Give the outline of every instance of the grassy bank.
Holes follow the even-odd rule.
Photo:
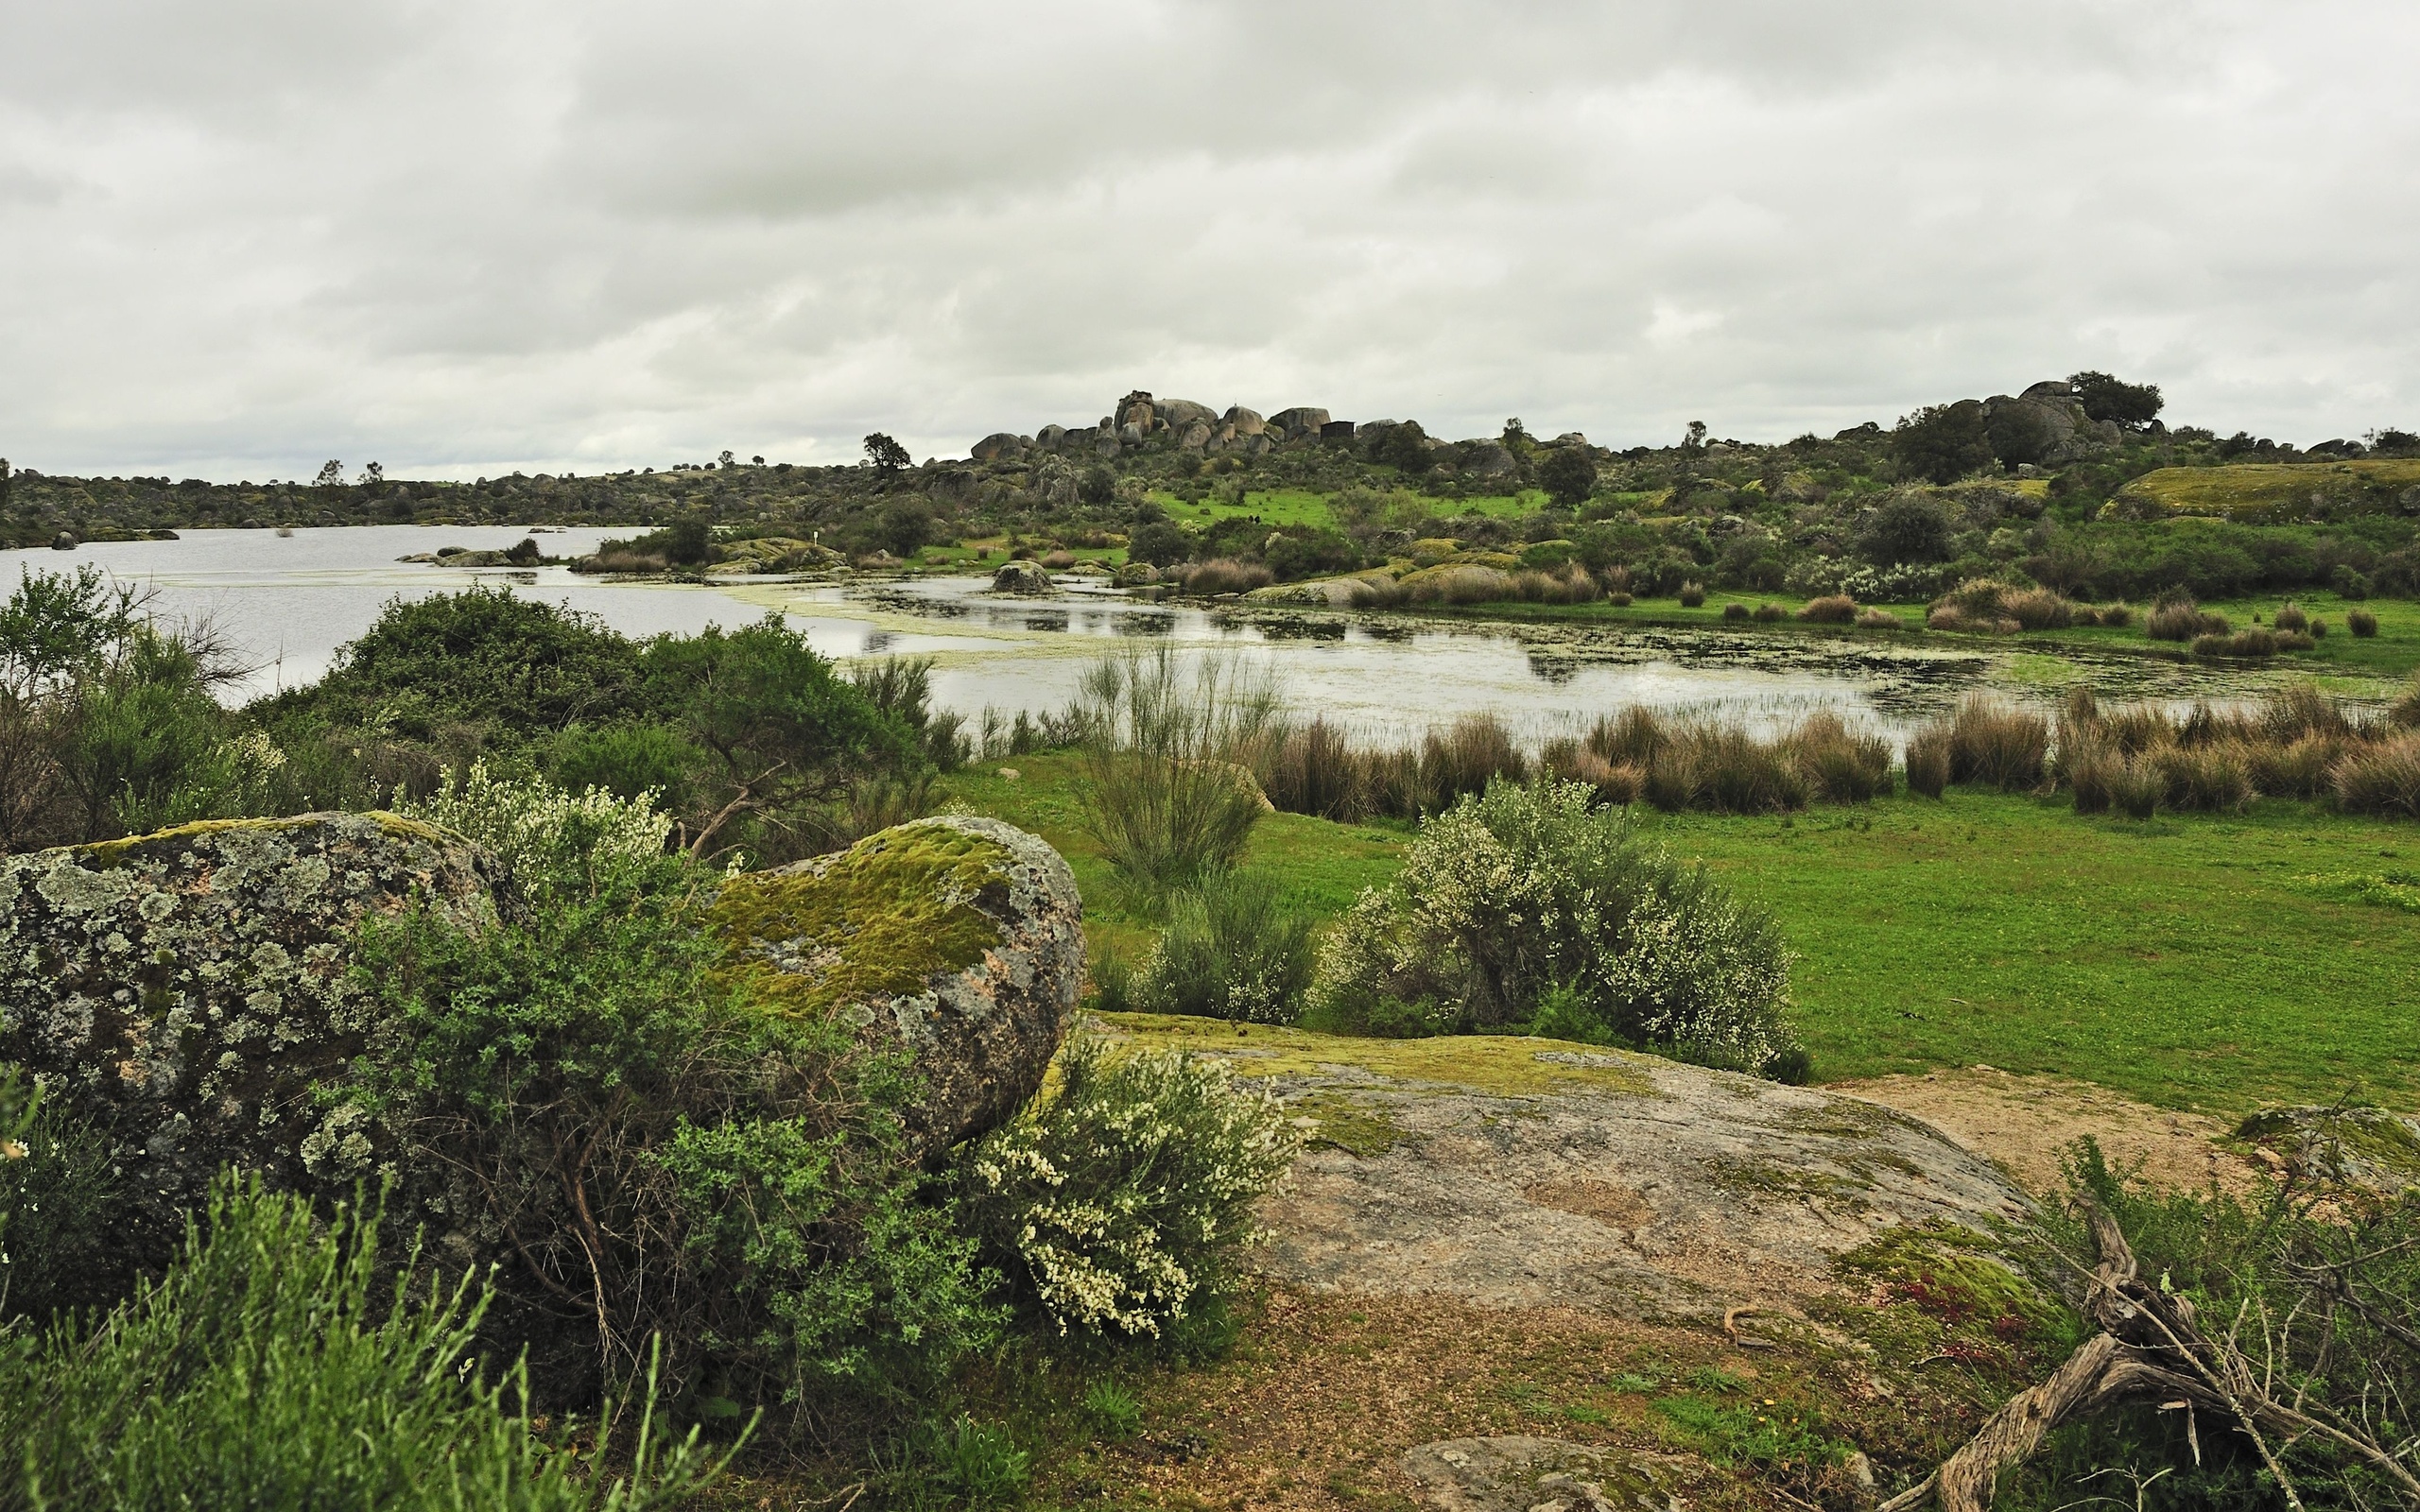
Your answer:
[[[1774,911],[1794,953],[1798,1022],[1823,1081],[1972,1064],[2075,1076],[2161,1105],[2236,1114],[2268,1100],[2330,1100],[2352,1089],[2402,1108],[2420,1104],[2420,928],[2395,902],[2420,866],[2420,830],[2264,800],[2245,815],[2128,820],[2077,817],[2064,801],[1954,789],[1945,803],[1911,797],[1777,817],[1641,815],[1681,854],[1701,856]],[[1096,847],[1080,832],[1070,757],[1021,757],[1013,782],[989,765],[948,780],[951,796],[1038,832],[1068,855],[1084,892],[1093,941],[1133,953],[1149,942],[1150,921],[1119,906]],[[1270,869],[1305,906],[1329,916],[1393,871],[1403,831],[1278,813],[1256,831],[1248,864]]]

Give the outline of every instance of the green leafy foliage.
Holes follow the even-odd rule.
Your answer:
[[[1299,1017],[1314,969],[1314,919],[1304,910],[1290,905],[1273,878],[1249,870],[1214,872],[1170,900],[1168,924],[1133,988],[1132,1006],[1143,1011],[1191,1014],[1254,1022],[1291,1023]]]
[[[1806,1061],[1787,1023],[1789,961],[1771,916],[1636,833],[1626,811],[1595,808],[1583,782],[1497,782],[1424,823],[1394,883],[1364,893],[1329,938],[1312,996],[1325,1022],[1347,1024],[1416,1013],[1444,1027],[1478,1028],[1532,1023],[1543,1034],[1645,1047],[1720,1066],[1803,1080]]]
[[[628,1465],[609,1470],[603,1433],[588,1452],[552,1448],[521,1412],[527,1380],[518,1368],[493,1383],[480,1374],[473,1348],[487,1301],[467,1278],[415,1299],[406,1276],[381,1297],[377,1210],[339,1209],[324,1226],[305,1202],[228,1177],[214,1186],[207,1212],[190,1221],[183,1252],[164,1277],[104,1317],[0,1334],[0,1506],[127,1512],[196,1507],[435,1509],[498,1508],[512,1512],[631,1512],[679,1504],[710,1479],[716,1467],[690,1441],[666,1445],[643,1408]]]
[[[1892,437],[1893,452],[1902,472],[1909,476],[1945,485],[1992,467],[1996,462],[1980,404],[1972,400],[1954,404],[1925,406],[1901,419]]]
[[[527,1343],[556,1386],[630,1374],[649,1336],[663,1338],[671,1388],[696,1397],[785,1404],[798,1431],[825,1435],[864,1421],[876,1405],[922,1392],[958,1357],[991,1338],[999,1316],[948,1213],[903,1155],[898,1111],[913,1090],[896,1060],[867,1052],[838,1015],[769,1011],[753,998],[754,974],[733,970],[705,909],[721,878],[657,847],[667,820],[644,803],[475,775],[447,788],[426,810],[510,854],[527,907],[475,936],[420,911],[362,925],[354,971],[395,1032],[362,1067],[354,1093],[421,1148],[415,1169],[460,1173],[446,1192],[407,1194],[481,1215],[519,1263],[499,1275],[509,1304],[496,1331]]]

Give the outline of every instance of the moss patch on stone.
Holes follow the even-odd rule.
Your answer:
[[[984,888],[1001,886],[1011,853],[995,840],[933,823],[890,831],[860,842],[815,874],[771,872],[742,875],[728,882],[708,910],[709,926],[725,946],[727,974],[754,1000],[777,1010],[813,1017],[837,1006],[921,991],[929,977],[972,968],[1001,939],[1001,925],[975,905]]]
[[[1144,1042],[1221,1056],[1244,1076],[1335,1076],[1340,1070],[1357,1070],[1391,1078],[1461,1087],[1478,1091],[1520,1096],[1576,1092],[1647,1097],[1658,1095],[1644,1056],[1515,1036],[1451,1036],[1414,1040],[1379,1040],[1333,1036],[1288,1028],[1252,1025],[1242,1034],[1229,1022],[1171,1015],[1096,1014],[1107,1033]]]
[[[1938,1222],[1893,1228],[1833,1261],[1835,1275],[1876,1287],[1885,1302],[1910,1302],[1952,1331],[1967,1330],[1989,1334],[2003,1343],[2031,1342],[2045,1345],[2065,1342],[2073,1330],[2073,1316],[2057,1295],[2011,1264],[1996,1241],[1965,1228]]]
[[[1304,1094],[1288,1105],[1290,1111],[1312,1122],[1311,1143],[1329,1145],[1362,1159],[1374,1159],[1412,1137],[1388,1115],[1386,1110],[1357,1099],[1349,1091],[1323,1089]]]
[[[70,853],[88,859],[97,869],[111,869],[127,864],[129,860],[156,847],[169,847],[196,839],[234,832],[273,833],[293,830],[320,822],[310,816],[272,818],[262,817],[198,820],[145,834],[73,847]],[[459,837],[423,821],[384,811],[370,811],[358,816],[375,824],[382,833],[394,837],[418,839],[434,843],[458,842]]]

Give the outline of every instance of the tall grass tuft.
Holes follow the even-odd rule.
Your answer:
[[[1462,795],[1483,792],[1493,778],[1519,782],[1528,775],[1528,764],[1505,725],[1492,713],[1463,715],[1443,730],[1429,730],[1422,744],[1420,762],[1425,787],[1438,801],[1450,802]]]
[[[1678,601],[1684,607],[1695,609],[1703,605],[1706,595],[1706,592],[1703,585],[1695,581],[1687,581],[1683,584],[1678,594]]]
[[[1077,707],[1084,736],[1081,744],[1083,823],[1121,879],[1149,902],[1236,864],[1268,800],[1245,762],[1261,748],[1276,723],[1279,705],[1270,678],[1231,659],[1205,657],[1187,665],[1168,646],[1103,659],[1084,674]]]
[[[2014,791],[2039,787],[2044,778],[2049,742],[2049,725],[2041,715],[2013,708],[1980,696],[1971,696],[1961,703],[1950,728],[1950,781],[1981,783]]]
[[[2377,742],[2355,747],[2339,759],[2331,778],[2339,805],[2347,812],[2420,818],[2420,732],[2398,734]]]
[[[1954,740],[1951,726],[1936,721],[1914,731],[1909,738],[1904,754],[1904,768],[1910,791],[1936,799],[1941,799],[1951,777]]]
[[[2145,757],[2129,761],[2120,759],[2111,766],[2107,779],[2112,803],[2118,812],[2135,819],[2148,819],[2155,814],[2167,792],[2169,782],[2152,759]]]
[[[1241,593],[1270,585],[1274,576],[1265,564],[1241,562],[1222,558],[1203,561],[1187,572],[1183,580],[1184,593],[1196,596],[1209,596],[1231,593]]]
[[[2345,618],[2347,627],[2351,634],[2357,638],[2375,638],[2378,632],[2378,622],[2376,613],[2366,609],[2356,608],[2347,611]]]
[[[2251,769],[2242,743],[2229,741],[2197,746],[2173,746],[2161,748],[2145,758],[2164,783],[2163,799],[2171,809],[2206,812],[2235,812],[2243,809],[2253,795]]]
[[[2273,617],[2273,624],[2278,630],[2300,631],[2308,629],[2309,617],[2297,602],[2289,601],[2278,610]]]
[[[2212,633],[2196,636],[2190,646],[2196,656],[2253,659],[2274,656],[2280,649],[2280,637],[2266,627],[2255,626],[2231,633]],[[2308,648],[2308,637],[2302,637],[2303,648]]]
[[[1811,786],[1814,796],[1832,802],[1862,802],[1892,793],[1891,749],[1887,741],[1869,732],[1851,732],[1835,713],[1822,712],[1809,715],[1780,743]]]
[[[2146,637],[2154,640],[2187,642],[2203,636],[2226,634],[2231,627],[2223,616],[2204,612],[2192,598],[2186,596],[2167,599],[2157,604],[2145,618]]]
[[[1833,594],[1811,599],[1797,611],[1797,618],[1806,623],[1836,624],[1849,624],[1855,621],[1858,610],[1854,599],[1844,594]]]
[[[1317,716],[1310,723],[1282,730],[1265,743],[1256,771],[1264,792],[1273,805],[1282,810],[1342,821],[1360,819],[1370,812],[1371,799],[1368,764],[1357,758],[1344,730]]]
[[[0,1504],[105,1509],[372,1507],[403,1511],[475,1506],[512,1512],[632,1512],[683,1503],[719,1469],[697,1451],[695,1436],[666,1448],[648,1410],[642,1411],[631,1461],[610,1481],[602,1440],[588,1453],[548,1448],[519,1408],[527,1392],[522,1368],[493,1383],[477,1371],[474,1344],[488,1299],[470,1281],[413,1297],[401,1279],[381,1297],[377,1211],[342,1208],[322,1227],[306,1201],[229,1175],[214,1184],[204,1217],[189,1219],[183,1251],[165,1275],[107,1315],[0,1343]]]

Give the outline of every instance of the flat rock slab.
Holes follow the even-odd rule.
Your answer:
[[[1440,1293],[1507,1309],[1581,1305],[1643,1320],[1699,1321],[1745,1306],[1794,1311],[1799,1301],[1833,1288],[1831,1261],[1897,1225],[1950,1224],[1986,1235],[2031,1211],[2031,1200],[1995,1167],[1926,1123],[1869,1101],[1639,1056],[1501,1036],[1383,1042],[1135,1014],[1109,1018],[1111,1031],[1219,1055],[1245,1075],[1264,1076],[1315,1128],[1289,1189],[1268,1200],[1261,1216],[1275,1236],[1256,1263],[1274,1280],[1311,1288],[1393,1295]]]
[[[1424,1501],[1443,1512],[1679,1512],[1683,1503],[1670,1492],[1668,1470],[1649,1458],[1601,1447],[1528,1436],[1500,1436],[1445,1440],[1415,1447],[1402,1454],[1400,1468],[1419,1486]]]

